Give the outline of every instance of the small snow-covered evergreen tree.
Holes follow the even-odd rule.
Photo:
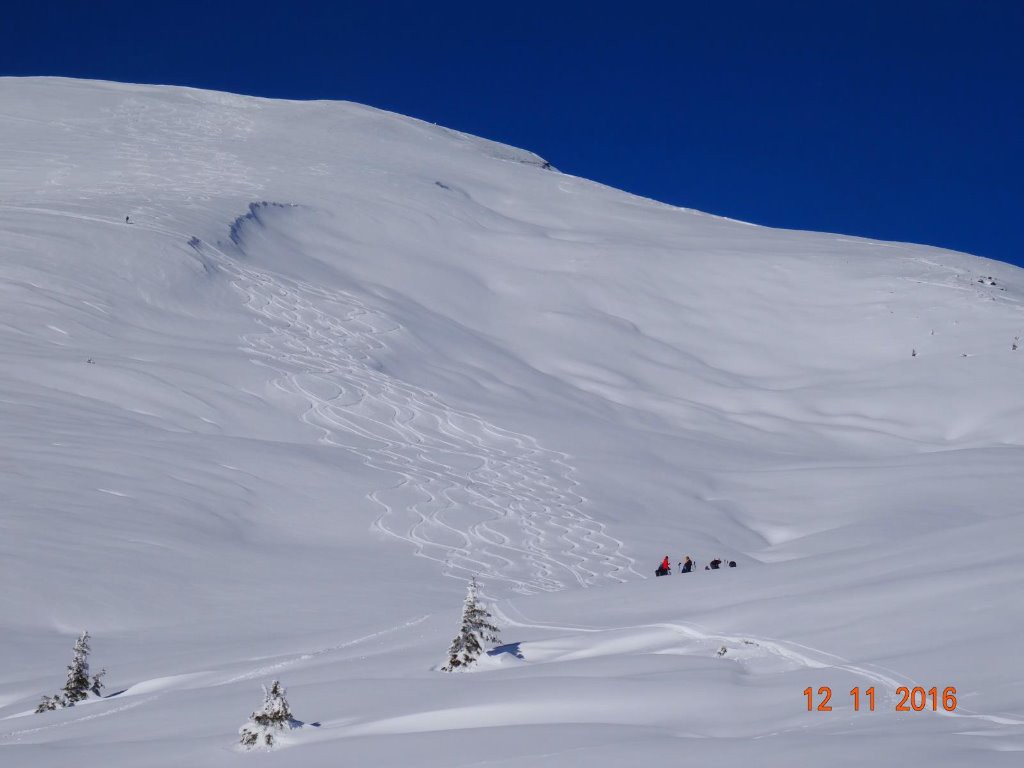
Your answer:
[[[101,679],[106,673],[105,669],[90,677],[89,663],[88,658],[91,651],[89,634],[86,630],[80,635],[74,647],[74,656],[72,662],[67,668],[67,680],[60,694],[53,696],[44,696],[35,713],[40,713],[66,707],[70,707],[88,698],[91,693],[98,697],[102,695],[103,684]]]
[[[59,708],[61,705],[59,696],[43,696],[41,701],[34,713],[43,713],[49,711],[53,711]]]
[[[473,665],[483,652],[483,643],[494,643],[499,641],[499,630],[491,621],[493,617],[479,601],[479,586],[474,577],[468,586],[464,605],[460,630],[457,636],[453,639],[449,651],[448,663],[442,667],[442,671],[450,672]]]
[[[255,748],[263,746],[270,748],[274,746],[279,735],[290,729],[299,727],[303,724],[292,717],[286,697],[286,691],[276,679],[269,689],[264,685],[264,704],[260,711],[251,714],[250,721],[239,729],[240,743],[246,748]]]
[[[63,706],[72,706],[76,703],[86,699],[91,692],[99,697],[103,686],[101,679],[105,673],[105,669],[90,678],[88,657],[91,651],[89,632],[82,633],[75,645],[73,662],[68,666],[68,676],[63,691]]]

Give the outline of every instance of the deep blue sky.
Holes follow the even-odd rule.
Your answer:
[[[1024,265],[1024,0],[818,0],[586,3],[345,2],[93,2],[7,3],[0,19],[0,75],[54,75],[188,85],[275,97],[347,99],[385,108],[533,150],[564,170],[667,202],[770,225],[935,244]]]

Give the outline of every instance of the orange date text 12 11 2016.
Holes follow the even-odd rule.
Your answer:
[[[920,686],[910,688],[903,686],[896,689],[896,695],[899,699],[895,706],[895,711],[900,712],[921,711],[925,710],[953,712],[957,707],[956,688],[951,686],[944,688],[940,694],[937,686],[926,689]],[[827,686],[822,686],[817,689],[818,702],[815,707],[815,690],[811,687],[804,689],[803,693],[807,701],[807,711],[831,712],[832,689]],[[860,712],[862,705],[868,711],[875,711],[875,689],[873,686],[861,691],[860,687],[854,687],[849,693],[853,700],[853,709]]]

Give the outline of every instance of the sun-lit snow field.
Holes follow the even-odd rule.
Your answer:
[[[530,153],[349,103],[273,101],[191,90],[50,79],[0,79],[0,766],[569,766],[698,765],[1018,765],[1024,748],[1024,342],[1024,272],[1011,266],[932,248],[762,228],[667,206],[560,173]],[[457,625],[467,578],[480,577],[508,647],[467,675],[437,672]],[[239,752],[236,733],[275,677],[285,683],[294,715],[307,723],[272,753]],[[93,633],[93,668],[107,667],[107,698],[37,716],[39,698],[60,688],[79,631]],[[902,685],[958,689],[956,712],[894,712]],[[697,573],[653,579],[663,555],[697,560]],[[833,712],[807,712],[806,687],[832,686]],[[853,711],[852,686],[877,690],[876,712]],[[737,560],[737,569],[704,572],[712,556]]]

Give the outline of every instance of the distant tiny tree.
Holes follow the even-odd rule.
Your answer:
[[[275,680],[269,689],[264,685],[264,704],[260,710],[251,714],[250,721],[240,728],[240,743],[247,748],[267,747],[272,748],[281,733],[303,724],[293,718],[286,697],[286,692],[279,681]]]
[[[442,671],[450,672],[473,665],[483,652],[483,644],[488,642],[495,643],[499,641],[499,630],[491,621],[493,617],[481,604],[478,596],[479,586],[474,577],[468,586],[463,611],[460,631],[452,641],[449,651],[448,663],[442,667]]]
[[[76,641],[72,663],[67,668],[67,680],[60,694],[53,696],[44,696],[35,711],[41,713],[71,706],[88,698],[90,694],[101,697],[104,686],[101,679],[106,673],[105,669],[90,677],[88,657],[91,651],[89,632],[83,632]]]

